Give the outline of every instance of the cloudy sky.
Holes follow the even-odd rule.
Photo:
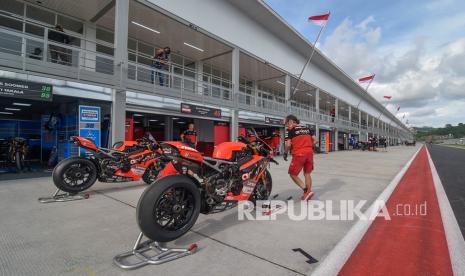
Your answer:
[[[405,114],[411,126],[444,126],[447,122],[455,125],[460,122],[465,123],[465,0],[380,0],[376,1],[360,0],[265,0],[269,5],[310,41],[315,40],[319,27],[307,21],[308,16],[331,11],[331,17],[317,46],[331,59],[355,79],[375,72],[376,77],[368,92],[383,102],[383,95],[393,95],[387,107],[395,114],[398,106],[402,107],[396,115],[401,119]]]

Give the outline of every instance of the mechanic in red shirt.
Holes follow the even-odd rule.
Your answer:
[[[288,170],[288,172],[291,178],[298,186],[302,188],[304,193],[301,198],[303,200],[309,200],[314,194],[311,189],[312,184],[311,173],[314,167],[313,160],[313,149],[316,139],[310,129],[304,126],[300,126],[297,117],[293,115],[287,115],[285,122],[287,129],[285,140],[284,160],[287,161],[288,152],[291,151],[292,155],[292,160]],[[305,183],[298,177],[303,168],[304,171]]]
[[[197,143],[197,133],[194,129],[194,123],[189,123],[188,125],[188,129],[184,131],[181,135],[181,141],[190,147],[196,149]]]

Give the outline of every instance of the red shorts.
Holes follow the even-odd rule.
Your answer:
[[[293,156],[292,159],[291,163],[289,167],[288,172],[290,175],[299,175],[303,168],[305,174],[310,173],[312,172],[314,167],[313,162],[313,153],[308,153],[310,154],[299,156]]]

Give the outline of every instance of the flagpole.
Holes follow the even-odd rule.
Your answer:
[[[293,97],[296,91],[301,80],[303,74],[307,66],[310,62],[314,54],[316,49],[316,45],[324,28],[325,28],[328,21],[329,20],[325,20],[325,23],[321,26],[315,41],[313,45],[311,54],[302,69],[296,84],[293,89],[291,94],[289,100]],[[330,15],[330,12],[327,13]]]
[[[365,90],[366,92],[367,94],[368,92],[368,90],[371,84],[374,79],[376,74],[373,74],[372,77],[373,77],[368,84]],[[360,97],[360,100],[356,107],[356,109],[358,109],[363,99],[364,98]]]

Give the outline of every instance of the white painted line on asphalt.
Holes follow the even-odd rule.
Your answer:
[[[431,158],[429,151],[427,149],[429,163],[431,168],[432,175],[438,201],[446,238],[453,271],[455,276],[462,275],[465,271],[465,241],[463,237],[459,226],[445,191],[434,164]]]
[[[319,265],[311,275],[318,276],[322,276],[337,275],[363,237],[373,221],[371,220],[358,220],[348,232],[330,252],[320,265]],[[374,209],[380,206],[374,203],[381,200],[386,202],[404,175],[407,170],[422,148],[422,145],[416,152],[408,162],[404,166],[368,209],[365,212],[365,216],[370,217]]]

